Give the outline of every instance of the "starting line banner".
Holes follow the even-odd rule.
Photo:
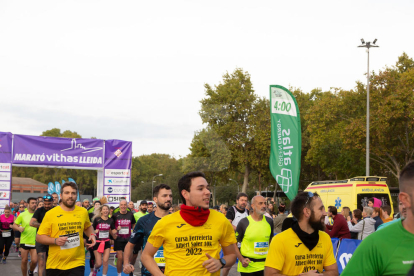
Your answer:
[[[119,140],[84,139],[82,138],[64,138],[21,135],[13,135],[12,133],[0,132],[0,214],[2,214],[5,206],[10,202],[12,166],[35,167],[54,167],[74,169],[90,169],[98,171],[97,196],[106,195],[110,204],[118,204],[121,199],[130,199],[131,186],[130,179],[130,174],[132,159],[132,142]],[[112,195],[117,195],[110,200],[109,200]]]

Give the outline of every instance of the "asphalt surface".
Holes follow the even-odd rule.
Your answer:
[[[22,275],[21,268],[21,258],[18,257],[17,253],[10,253],[9,257],[7,259],[7,263],[4,265],[0,263],[0,267],[1,275],[10,276],[15,276]],[[113,256],[110,257],[108,276],[116,276],[115,268],[113,264]],[[237,268],[236,264],[235,264],[230,271],[229,276],[240,276],[240,273],[237,272]],[[139,266],[137,260],[136,268],[134,274],[134,275],[139,276],[141,275]],[[86,264],[89,268],[89,255],[87,255]],[[123,273],[122,272],[122,276],[129,276]],[[102,275],[102,274],[101,270],[98,275]],[[85,272],[85,276],[86,276],[90,275]],[[37,273],[34,274],[37,276]],[[23,275],[26,276],[27,274]]]

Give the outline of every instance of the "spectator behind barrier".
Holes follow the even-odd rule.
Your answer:
[[[383,224],[383,222],[381,218],[381,208],[377,207],[374,207],[373,209],[373,213],[371,217],[376,221],[375,226],[375,230],[377,230],[378,226],[382,224]]]
[[[338,238],[342,239],[345,238],[350,239],[351,237],[349,229],[346,220],[342,214],[338,214],[337,211],[336,207],[332,206],[331,205],[328,209],[328,217],[332,217],[334,223],[331,227],[331,225],[326,225],[326,229],[325,230],[331,238]]]
[[[361,210],[357,209],[355,209],[352,213],[352,218],[349,216],[348,215],[347,219],[350,218],[353,226],[362,220],[362,214]],[[351,239],[358,239],[358,232],[350,232],[351,234]]]
[[[374,210],[370,207],[364,207],[363,210],[362,214],[363,218],[360,222],[356,223],[353,227],[350,217],[348,217],[348,227],[350,231],[354,232],[358,232],[358,239],[361,240],[365,239],[368,236],[374,232],[375,232],[375,226],[376,220],[374,220],[371,216]]]

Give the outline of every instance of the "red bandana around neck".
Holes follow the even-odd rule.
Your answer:
[[[202,226],[207,220],[209,216],[210,212],[210,210],[199,207],[194,207],[183,204],[180,207],[180,214],[184,220],[188,223],[193,226]]]

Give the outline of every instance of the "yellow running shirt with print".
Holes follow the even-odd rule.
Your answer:
[[[181,217],[180,212],[176,212],[161,219],[155,225],[148,240],[149,243],[158,248],[163,244],[166,267],[165,274],[172,276],[177,275],[181,276],[200,275],[209,275],[220,276],[220,271],[210,274],[201,264],[208,259],[206,253],[216,259],[220,259],[219,254],[222,248],[236,243],[235,233],[230,223],[224,215],[214,210],[210,210],[209,219],[201,226],[195,227],[190,225]]]
[[[302,242],[294,231],[291,228],[279,234],[278,234],[272,239],[267,257],[265,263],[265,267],[271,267],[280,271],[284,275],[298,275],[313,270],[318,270],[319,274],[323,272],[323,268],[335,264],[336,262],[333,252],[333,248],[331,239],[327,233],[319,231],[319,240],[317,245],[310,251]]]
[[[65,211],[59,206],[57,206],[46,213],[46,214],[40,226],[37,234],[50,236],[52,238],[58,238],[62,236],[67,236],[68,240],[64,246],[50,245],[46,267],[48,269],[53,269],[66,270],[85,265],[85,255],[83,237],[84,230],[91,226],[87,210],[83,207],[75,206],[74,211]]]

